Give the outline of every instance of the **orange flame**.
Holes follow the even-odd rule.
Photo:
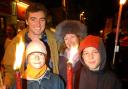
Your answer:
[[[73,45],[70,49],[70,53],[68,54],[70,54],[68,59],[70,60],[67,62],[73,63],[73,59],[74,57],[78,52],[78,45],[74,46]]]
[[[14,68],[12,69],[16,70],[20,69],[22,61],[24,49],[25,49],[25,46],[21,37],[20,40],[19,44],[16,45],[16,59],[14,63],[14,67],[13,65]]]

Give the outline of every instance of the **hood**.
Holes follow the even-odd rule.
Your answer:
[[[80,46],[79,51],[81,55],[82,52],[85,48],[90,46],[95,48],[98,49],[101,56],[101,60],[100,69],[98,70],[103,70],[105,66],[106,60],[106,52],[104,44],[101,38],[97,36],[89,35],[83,39],[80,43]],[[82,63],[86,68],[86,65],[81,57],[81,61]]]
[[[87,28],[84,24],[79,21],[75,20],[66,20],[62,22],[56,26],[56,30],[55,35],[58,42],[63,43],[64,41],[64,36],[69,33],[70,34],[74,34],[78,36],[79,38],[80,36],[80,39],[84,38],[87,34]]]

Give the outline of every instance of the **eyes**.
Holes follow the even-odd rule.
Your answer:
[[[43,58],[45,58],[45,54],[43,53],[40,52],[36,53],[31,53],[29,56],[30,59]]]
[[[82,57],[83,56],[87,56],[91,54],[92,55],[94,55],[99,53],[98,50],[94,50],[90,51],[83,51]]]
[[[38,21],[38,20],[36,17],[31,17],[30,20],[34,22],[37,21]],[[46,21],[46,18],[40,18],[39,17],[39,21],[45,22],[43,21]]]
[[[64,38],[65,41],[70,39],[74,39],[77,38],[76,35],[72,34],[67,34]]]

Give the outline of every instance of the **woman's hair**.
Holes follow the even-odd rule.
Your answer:
[[[87,34],[87,28],[84,24],[79,21],[75,20],[66,20],[57,25],[55,35],[58,42],[63,43],[64,41],[64,36],[67,34],[74,34],[80,38],[80,39],[84,38]]]

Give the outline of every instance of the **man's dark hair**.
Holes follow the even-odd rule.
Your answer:
[[[47,10],[45,6],[40,3],[31,3],[26,10],[25,18],[28,19],[29,14],[30,12],[34,12],[43,11],[46,17],[47,15]]]

